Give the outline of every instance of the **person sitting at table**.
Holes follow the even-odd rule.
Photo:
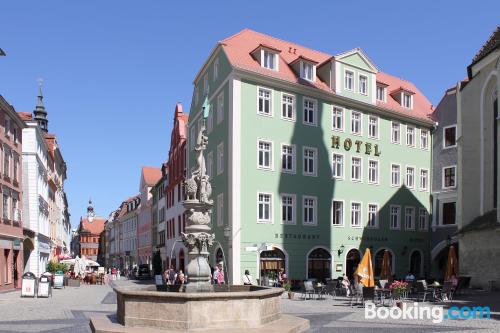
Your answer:
[[[346,290],[346,296],[350,296],[350,282],[347,276],[347,275],[344,274],[343,277],[341,284],[342,284],[342,288]]]

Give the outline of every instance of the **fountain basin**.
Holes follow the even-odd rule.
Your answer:
[[[92,318],[90,324],[93,332],[135,332],[138,328],[148,328],[151,332],[200,331],[219,331],[223,329],[237,330],[242,329],[258,332],[299,332],[309,327],[309,320],[281,314],[281,294],[285,291],[281,288],[274,288],[255,286],[246,286],[234,285],[232,286],[216,286],[213,292],[198,293],[170,292],[157,291],[155,286],[137,290],[120,288],[114,288],[117,295],[117,323],[112,323],[109,318]],[[148,330],[141,329],[141,333]]]

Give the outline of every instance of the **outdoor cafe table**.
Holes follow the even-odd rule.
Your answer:
[[[433,301],[437,301],[438,299],[436,293],[440,291],[442,289],[442,285],[440,284],[431,284],[427,286],[427,288],[432,290],[432,299]]]

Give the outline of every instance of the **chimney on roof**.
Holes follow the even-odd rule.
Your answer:
[[[293,54],[296,54],[296,48],[293,49]]]

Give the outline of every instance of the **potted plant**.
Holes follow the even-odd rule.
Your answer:
[[[282,287],[287,291],[288,295],[289,300],[294,298],[294,292],[291,291],[291,283],[287,281],[287,282],[284,283]]]
[[[400,308],[402,309],[403,305],[402,299],[403,299],[408,289],[408,283],[403,281],[394,281],[388,288],[392,290],[393,296],[393,297],[396,301],[396,305]]]

